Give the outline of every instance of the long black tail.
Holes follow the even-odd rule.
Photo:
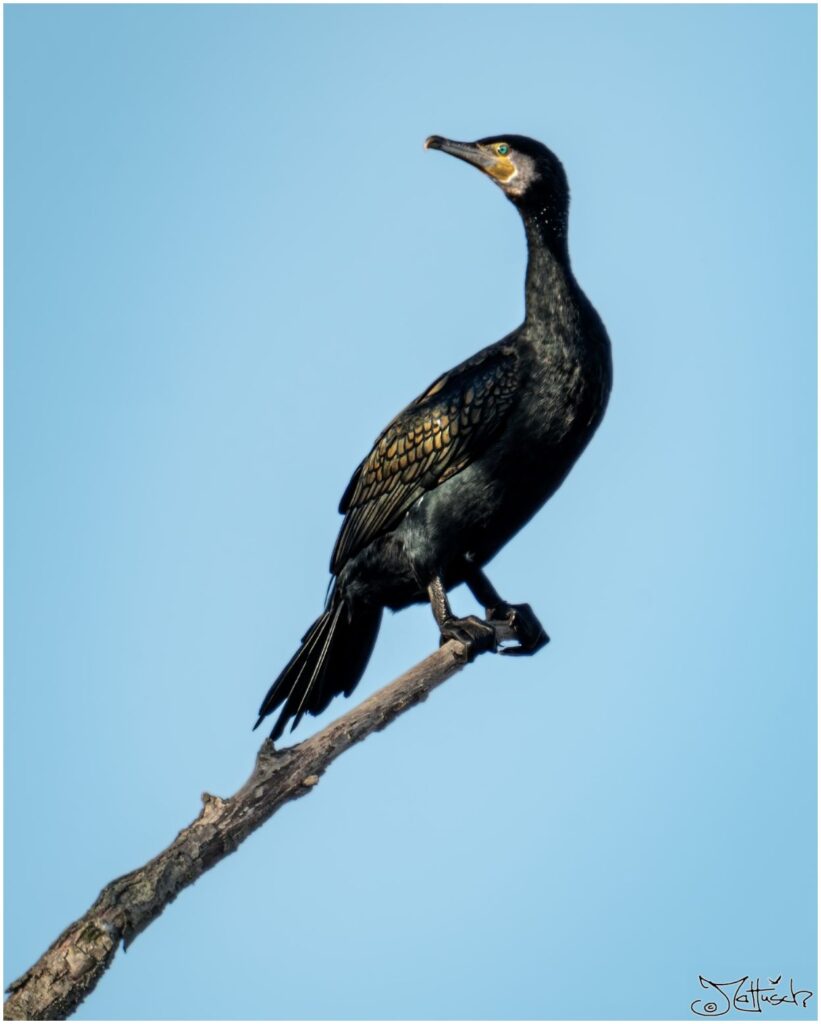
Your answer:
[[[365,670],[374,646],[381,622],[382,610],[380,606],[350,604],[334,589],[329,596],[325,611],[313,624],[304,636],[299,649],[271,686],[261,706],[255,728],[280,705],[284,704],[271,733],[271,738],[275,740],[281,736],[289,720],[293,718],[292,731],[306,712],[316,716],[324,711],[334,696],[344,693],[346,697],[352,693]]]

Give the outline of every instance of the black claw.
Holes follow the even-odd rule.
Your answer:
[[[470,663],[477,654],[487,650],[495,651],[497,647],[495,629],[486,622],[474,616],[470,616],[462,619],[454,618],[446,620],[441,627],[440,646],[450,640],[457,640],[462,646],[463,650],[456,656],[460,659]]]
[[[514,632],[519,642],[519,646],[503,648],[500,653],[507,655],[521,656],[534,654],[548,643],[550,639],[529,604],[509,605],[491,611],[491,617],[506,622]]]

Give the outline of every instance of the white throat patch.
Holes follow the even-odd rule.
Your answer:
[[[520,196],[528,189],[533,182],[539,180],[540,176],[536,168],[535,160],[528,155],[517,153],[511,161],[514,165],[515,169],[513,174],[500,184],[504,191],[509,195]]]

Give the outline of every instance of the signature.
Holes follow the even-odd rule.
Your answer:
[[[783,978],[780,974],[776,979],[768,978],[769,987],[762,987],[760,978],[753,979],[746,976],[731,982],[717,983],[699,975],[699,982],[702,988],[710,990],[710,998],[706,1001],[699,999],[692,1001],[690,1008],[694,1014],[705,1017],[715,1017],[724,1015],[731,1010],[754,1013],[761,1013],[766,1003],[772,1006],[789,1004],[805,1008],[814,994],[811,990],[795,989],[793,979],[789,978],[789,991],[778,991]]]

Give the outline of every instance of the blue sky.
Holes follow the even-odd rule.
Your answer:
[[[522,316],[524,237],[514,209],[475,171],[421,147],[430,132],[463,139],[510,131],[541,138],[564,160],[573,192],[570,245],[576,274],[612,334],[616,386],[604,425],[558,495],[494,561],[489,574],[509,600],[532,603],[554,641],[534,660],[483,659],[390,729],[344,755],[309,798],[289,807],[180,899],[114,964],[79,1018],[681,1018],[702,994],[697,979],[781,974],[815,990],[816,16],[814,6],[464,6],[396,7],[6,6],[5,11],[6,383],[5,978],[21,973],[111,878],[145,862],[197,813],[201,790],[227,795],[247,777],[260,738],[249,731],[261,697],[322,605],[339,494],[385,422],[442,371],[513,328]],[[358,700],[426,654],[438,640],[429,610],[419,607],[387,620]],[[299,738],[351,706],[337,701],[321,720],[305,720]],[[460,590],[456,610],[475,610]]]

